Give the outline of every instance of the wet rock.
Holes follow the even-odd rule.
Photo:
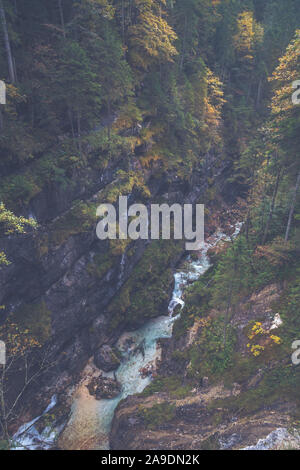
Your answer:
[[[177,316],[180,312],[182,308],[182,305],[181,304],[177,304],[173,311],[172,316],[173,317]]]
[[[111,399],[116,397],[120,394],[121,390],[121,384],[117,381],[113,379],[105,377],[99,376],[101,377],[94,377],[87,387],[90,394],[94,396],[97,400],[104,399]]]
[[[234,396],[238,396],[241,392],[241,388],[240,384],[236,383],[233,383],[232,394]]]
[[[126,352],[133,351],[135,346],[135,342],[131,335],[131,334],[126,332],[122,334],[117,343],[117,348],[120,353]]]
[[[271,450],[277,449],[275,450],[282,449],[299,449],[300,438],[298,432],[294,429],[292,434],[285,428],[278,428],[270,433],[266,438],[259,439],[256,445],[248,446],[243,448],[242,450],[268,450],[273,449]]]
[[[249,382],[248,383],[247,388],[250,389],[256,388],[261,381],[263,377],[264,373],[265,372],[261,369],[259,369],[259,370],[255,376],[251,378]]]
[[[207,377],[203,377],[202,380],[201,384],[203,388],[204,387],[208,387],[209,385],[209,378]]]
[[[134,347],[133,354],[136,355],[141,354],[143,357],[144,360],[145,356],[145,338],[135,349]]]
[[[117,356],[113,350],[109,345],[104,345],[96,351],[94,355],[94,361],[96,366],[106,372],[114,371],[115,370],[119,367],[120,363],[120,362]]]
[[[228,435],[224,434],[219,440],[220,446],[222,450],[225,450],[232,449],[238,445],[241,440],[241,435],[236,433],[231,434],[233,435]]]
[[[89,337],[90,345],[93,351],[95,350],[107,342],[107,335],[105,334],[107,326],[108,321],[104,314],[102,314],[94,320],[90,328],[89,329]]]
[[[99,348],[104,344],[114,344],[127,326],[122,324],[112,332],[109,327],[111,319],[106,310],[110,302],[114,299],[121,287],[117,279],[120,273],[118,262],[111,271],[109,280],[106,276],[101,280],[91,274],[89,267],[96,252],[101,254],[107,251],[106,243],[97,239],[95,228],[92,223],[90,230],[82,230],[75,234],[71,231],[73,201],[82,200],[95,203],[101,190],[114,180],[118,162],[114,161],[113,166],[104,171],[85,168],[70,176],[71,185],[64,190],[65,185],[53,184],[37,195],[26,210],[26,214],[33,213],[39,222],[39,229],[30,231],[26,234],[1,238],[1,251],[5,251],[11,264],[0,271],[0,304],[5,303],[7,312],[29,306],[33,303],[44,302],[51,313],[52,336],[43,349],[48,356],[50,350],[52,367],[43,374],[43,379],[32,382],[22,402],[23,413],[19,420],[28,421],[42,412],[54,393],[64,393],[78,382],[81,373],[90,357],[95,353],[95,363],[105,371],[117,369],[119,362],[115,354],[108,354],[109,360],[103,357],[103,352]],[[208,187],[207,180],[208,173],[219,178],[221,170],[219,164],[215,169],[210,159],[210,166],[201,180],[196,172],[192,176],[188,187],[175,179],[170,183],[171,194],[180,191],[180,201],[188,203],[195,203]],[[148,241],[137,240],[132,255],[127,257],[122,274],[122,282],[130,278],[133,269],[142,258]],[[160,178],[152,178],[149,171],[150,190],[153,197],[160,194],[164,181]],[[182,252],[178,252],[170,261],[171,269],[179,262]],[[13,384],[22,383],[22,379],[13,377],[9,379]],[[143,323],[145,318],[133,322],[134,328]],[[182,363],[178,364],[177,368],[182,368]]]

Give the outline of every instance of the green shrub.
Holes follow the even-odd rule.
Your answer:
[[[176,410],[175,406],[166,402],[157,404],[150,408],[145,408],[140,410],[139,414],[145,421],[149,429],[155,429],[173,420],[175,416]]]

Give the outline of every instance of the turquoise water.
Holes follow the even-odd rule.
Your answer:
[[[116,372],[116,377],[123,387],[119,396],[114,399],[97,401],[88,394],[85,386],[84,391],[75,398],[73,406],[72,416],[63,433],[67,438],[67,448],[81,448],[81,439],[86,443],[87,448],[102,449],[109,449],[108,439],[114,412],[120,401],[131,395],[142,392],[152,379],[151,370],[155,370],[156,361],[160,361],[161,351],[158,343],[158,339],[171,337],[174,322],[177,317],[173,318],[174,310],[178,305],[184,306],[183,294],[186,285],[198,280],[210,267],[210,261],[207,253],[209,249],[224,241],[228,241],[228,237],[219,230],[207,240],[198,254],[198,259],[194,261],[187,257],[184,270],[179,271],[174,274],[174,288],[171,300],[169,304],[167,315],[152,319],[139,329],[133,332],[124,333],[116,344],[122,355],[121,365]],[[31,438],[26,431],[22,433],[18,430],[18,441],[26,440],[26,447],[35,448],[36,444],[30,441]],[[238,223],[233,236],[237,236],[242,225]],[[35,443],[38,439],[37,432],[34,432]],[[141,373],[142,370],[148,370],[148,374]],[[102,374],[108,376],[113,374]]]

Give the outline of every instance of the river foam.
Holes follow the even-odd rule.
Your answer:
[[[175,309],[184,307],[183,293],[187,285],[199,279],[211,266],[208,251],[222,242],[231,240],[222,231],[218,231],[204,242],[196,260],[192,260],[190,256],[187,257],[184,270],[180,270],[174,274],[174,287],[172,297],[168,307],[168,315],[152,319],[139,329],[133,332],[127,332],[122,335],[117,344],[122,356],[121,364],[115,374],[122,387],[120,395],[113,399],[107,399],[97,400],[89,394],[85,384],[81,384],[75,394],[71,417],[59,440],[59,448],[70,449],[109,449],[109,434],[115,410],[120,401],[131,395],[140,393],[151,383],[152,377],[151,372],[161,357],[161,350],[158,339],[171,338],[174,322],[180,313],[174,316]],[[29,446],[26,430],[22,435],[19,429],[19,442],[22,437]],[[237,224],[232,237],[236,237],[241,229],[241,224]],[[142,374],[143,370],[149,371],[149,374]],[[102,374],[108,376],[111,374]]]

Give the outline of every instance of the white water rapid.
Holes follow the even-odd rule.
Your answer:
[[[109,449],[109,434],[115,409],[120,401],[131,395],[142,392],[152,379],[151,373],[141,375],[141,370],[149,371],[154,370],[156,361],[160,359],[161,350],[158,344],[158,339],[171,337],[174,322],[178,316],[174,316],[174,311],[177,306],[184,306],[183,294],[186,285],[199,279],[210,268],[210,261],[208,255],[208,250],[223,241],[228,241],[229,237],[220,231],[218,231],[204,242],[202,250],[198,251],[198,257],[197,261],[192,261],[190,256],[187,257],[186,269],[174,274],[175,282],[172,298],[168,308],[169,316],[163,316],[150,320],[142,327],[134,332],[124,333],[118,342],[117,346],[121,353],[123,359],[120,366],[115,375],[122,386],[121,394],[113,399],[107,399],[97,400],[89,394],[85,384],[78,388],[73,405],[71,417],[60,438],[60,447],[68,449]],[[26,432],[22,434],[19,429],[18,434],[19,443],[22,436],[28,447],[29,443],[27,439]],[[241,228],[241,224],[237,224],[232,238],[237,236]],[[113,374],[102,374],[108,376]]]

